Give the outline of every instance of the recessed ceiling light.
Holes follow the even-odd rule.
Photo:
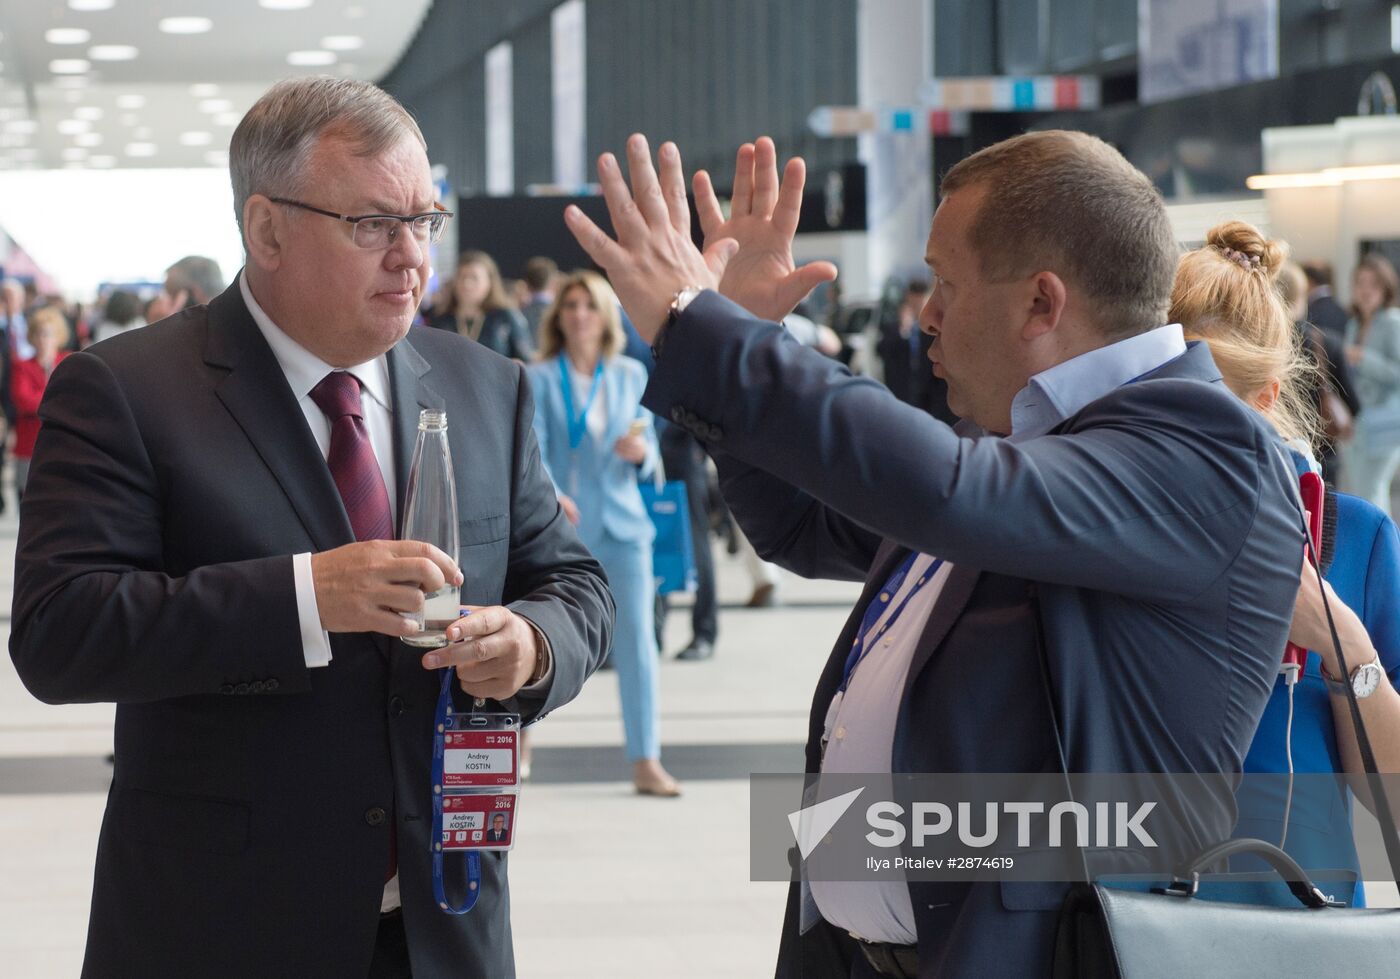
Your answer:
[[[81,119],[62,119],[57,122],[56,128],[59,133],[70,136],[88,132],[91,128],[91,122]]]
[[[90,40],[91,34],[88,30],[77,28],[54,28],[46,31],[44,37],[49,44],[64,45],[85,44]]]
[[[283,11],[304,9],[312,5],[313,0],[259,0],[259,5],[265,9]]]
[[[119,95],[114,102],[119,109],[130,110],[139,109],[145,106],[147,100],[145,96],[135,93]]]
[[[364,43],[363,38],[353,35],[333,35],[323,37],[321,43],[322,47],[331,51],[352,51],[361,49]]]
[[[67,161],[80,161],[86,158],[88,154],[87,150],[80,147],[69,147],[61,151],[61,158]]]
[[[51,73],[61,75],[77,75],[85,73],[90,70],[90,62],[85,59],[56,59],[49,62],[49,69]]]
[[[334,52],[323,50],[304,50],[289,53],[286,60],[289,65],[300,67],[319,67],[331,65],[337,60]]]
[[[94,106],[83,106],[76,108],[73,112],[74,118],[82,120],[93,121],[100,120],[104,115],[104,111],[100,107]]]
[[[188,131],[181,134],[179,140],[182,146],[194,147],[210,145],[213,141],[212,134],[206,131]]]
[[[74,139],[75,145],[83,147],[94,147],[102,144],[103,138],[101,134],[90,132],[78,135]]]
[[[16,119],[5,122],[1,128],[5,133],[16,134],[32,134],[37,131],[38,125],[36,121],[32,119]]]
[[[232,107],[232,102],[226,99],[203,99],[198,104],[199,110],[206,113],[216,113],[229,111]]]
[[[168,17],[160,20],[157,27],[163,32],[171,34],[198,34],[207,32],[212,29],[212,22],[209,18],[201,17]]]
[[[111,9],[115,5],[115,0],[68,0],[68,4],[69,8],[75,11],[84,12],[99,11]]]
[[[206,162],[213,166],[226,166],[228,163],[228,155],[226,151],[208,151],[204,157]]]
[[[134,142],[126,145],[124,149],[125,154],[132,157],[150,157],[155,156],[158,152],[158,148],[155,144],[148,142]]]
[[[189,94],[197,98],[208,98],[217,96],[220,90],[218,84],[206,83],[197,83],[189,87]]]
[[[114,62],[135,60],[140,53],[136,47],[129,45],[121,45],[109,44],[107,45],[96,45],[89,48],[88,55],[93,60]]]
[[[238,112],[222,112],[214,115],[214,122],[219,125],[224,126],[237,126],[243,117]]]
[[[95,155],[90,157],[87,162],[90,167],[97,168],[106,168],[115,167],[118,162],[116,156],[106,155]]]

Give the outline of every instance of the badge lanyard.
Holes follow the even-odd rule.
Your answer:
[[[863,617],[859,631],[845,662],[841,684],[828,709],[826,727],[829,731],[856,668],[869,652],[876,640],[893,627],[910,602],[933,577],[943,563],[943,558],[935,559],[877,631],[875,625],[890,605],[919,557],[918,552],[911,552],[890,577],[870,603]]]
[[[564,405],[566,413],[569,443],[571,449],[576,450],[581,443],[587,427],[586,420],[596,398],[602,381],[603,373],[603,366],[601,359],[595,370],[591,387],[586,400],[581,411],[575,415],[573,391],[567,361],[562,353],[558,359]]]
[[[442,911],[459,916],[473,910],[481,890],[481,848],[500,851],[512,848],[518,813],[519,759],[519,716],[514,714],[458,714],[453,710],[452,687],[455,677],[455,667],[442,668],[439,695],[435,711],[432,774],[433,802],[432,842],[432,874],[435,899]],[[466,895],[461,905],[454,905],[446,896],[444,864],[447,850],[466,850]],[[471,613],[464,607],[461,616]]]
[[[481,869],[480,854],[477,850],[467,851],[467,895],[462,905],[452,905],[446,897],[444,879],[443,821],[444,807],[443,789],[445,746],[445,736],[452,705],[451,684],[456,669],[449,666],[440,671],[442,675],[440,691],[435,714],[433,766],[433,829],[432,876],[435,899],[442,910],[455,915],[462,915],[472,911],[480,892]]]

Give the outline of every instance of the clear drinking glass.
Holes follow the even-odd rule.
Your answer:
[[[426,409],[421,411],[416,442],[408,477],[402,539],[422,541],[435,545],[456,563],[459,555],[459,527],[454,475],[447,437],[447,418],[444,410]],[[418,623],[420,631],[401,640],[410,645],[423,648],[436,648],[447,644],[445,628],[459,617],[460,597],[457,586],[449,584],[426,597],[423,610],[407,615]]]

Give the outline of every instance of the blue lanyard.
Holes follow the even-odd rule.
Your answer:
[[[454,906],[446,898],[444,882],[443,819],[443,773],[445,754],[445,735],[452,706],[451,686],[455,671],[452,666],[441,669],[441,686],[435,716],[432,780],[433,784],[433,828],[432,876],[435,900],[443,911],[456,915],[462,915],[472,911],[480,892],[481,870],[480,852],[470,849],[467,854],[467,894],[463,905]]]
[[[839,690],[843,695],[856,668],[868,653],[871,644],[894,625],[909,603],[932,578],[943,563],[943,559],[936,559],[914,585],[874,636],[870,635],[876,623],[894,599],[919,556],[917,552],[911,552],[890,577],[880,591],[870,603],[864,615],[860,630],[847,657]]]
[[[592,385],[582,410],[575,416],[573,391],[565,356],[561,354],[558,359],[562,391],[567,421],[569,443],[571,449],[577,449],[586,431],[586,420],[598,393],[603,375],[603,364],[600,360],[595,370]]]

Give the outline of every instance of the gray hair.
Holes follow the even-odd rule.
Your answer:
[[[235,129],[230,146],[230,171],[238,229],[243,232],[243,209],[252,194],[290,196],[299,193],[308,160],[319,138],[330,129],[352,141],[356,155],[374,157],[410,136],[426,149],[426,142],[414,119],[398,101],[373,83],[352,79],[315,76],[279,81],[254,104]]]
[[[196,297],[199,302],[207,302],[225,289],[225,283],[219,266],[213,258],[191,254],[179,260],[167,269],[167,274],[173,273],[182,281],[183,287],[197,289],[200,295]]]

